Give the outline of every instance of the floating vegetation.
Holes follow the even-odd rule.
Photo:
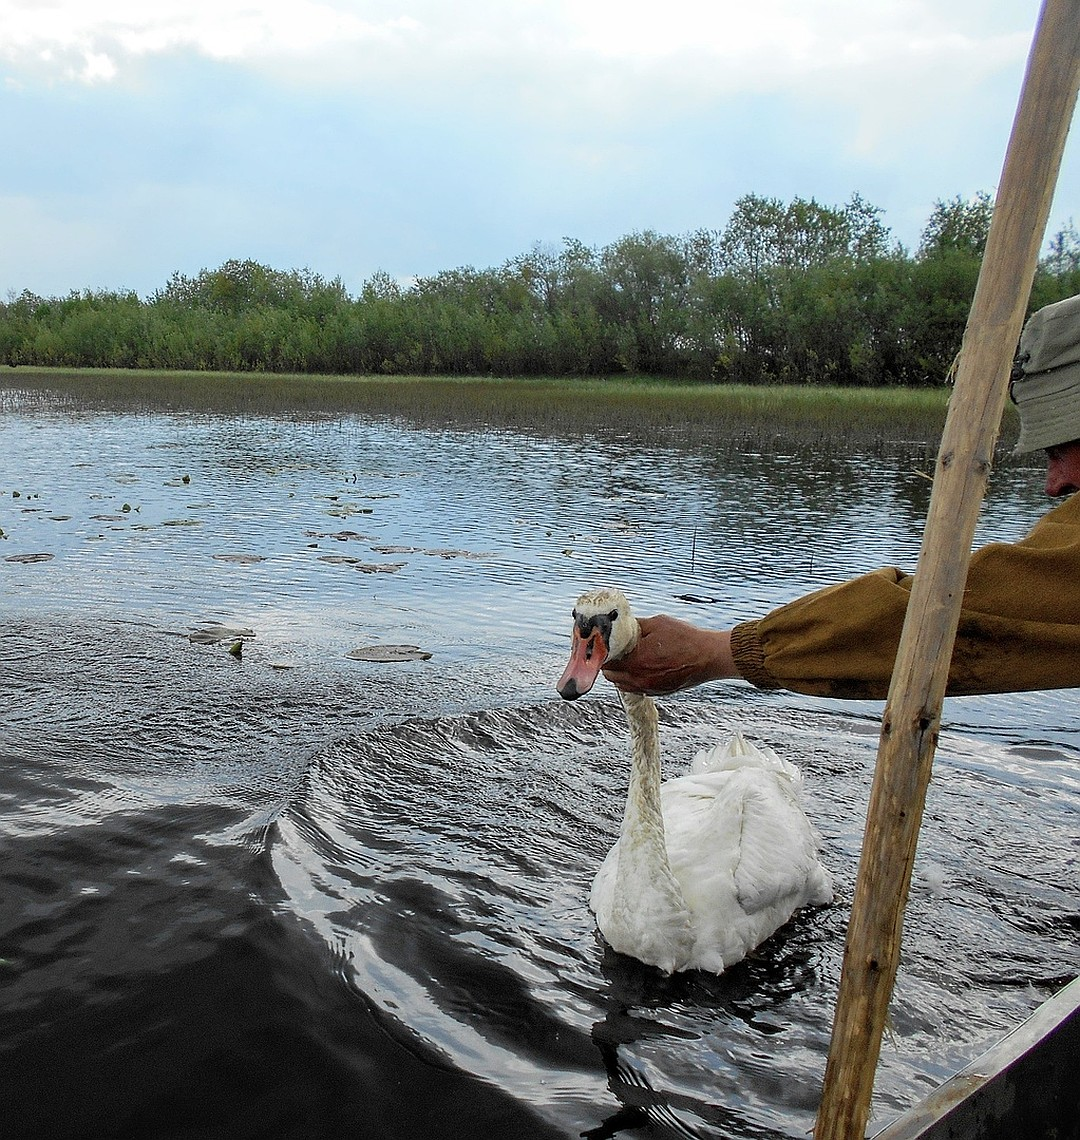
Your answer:
[[[358,514],[369,515],[373,513],[373,509],[359,506],[355,504],[343,504],[326,511],[329,516],[345,519]]]
[[[43,552],[10,555],[6,557],[4,561],[18,563],[38,563],[48,561],[54,559],[54,554]]]
[[[331,555],[321,555],[317,560],[333,564],[356,564],[360,559],[346,555]]]
[[[221,553],[211,555],[216,560],[242,565],[254,564],[265,560],[264,556],[248,553]]]
[[[447,559],[457,558],[478,559],[486,557],[486,555],[458,549],[440,548],[425,548],[403,545],[375,545],[371,547],[374,552],[384,554],[410,554],[417,553]]]
[[[357,540],[366,541],[370,540],[371,536],[348,530],[344,530],[336,532],[324,532],[308,530],[303,533],[307,537],[312,537],[320,539],[327,538],[332,538],[340,541]]]
[[[402,569],[406,564],[405,562],[389,563],[367,563],[355,562],[354,569],[362,573],[372,574],[375,573],[395,573]]]
[[[199,526],[202,525],[202,520],[194,519],[173,519],[163,521],[162,525],[169,527]]]
[[[99,513],[91,516],[92,520],[103,521],[125,521],[125,515],[121,514],[115,514]]]
[[[194,644],[211,645],[228,641],[232,643],[246,639],[254,639],[255,633],[250,629],[233,627],[212,623],[205,623],[191,629],[188,635],[189,641]]]
[[[464,558],[469,559],[482,559],[486,555],[478,553],[462,550],[438,548],[440,549],[427,549],[422,552],[427,555],[438,557],[445,559]]]
[[[432,653],[413,645],[373,645],[348,651],[345,655],[349,659],[380,663],[393,663],[417,660],[426,660],[432,658]]]

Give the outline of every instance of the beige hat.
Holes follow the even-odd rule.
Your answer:
[[[1013,453],[1020,454],[1054,446],[1080,439],[1080,294],[1071,298],[1041,308],[1029,318],[1023,330],[1010,385],[1010,394],[1020,414],[1021,433]]]

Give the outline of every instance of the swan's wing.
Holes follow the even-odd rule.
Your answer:
[[[782,779],[748,781],[742,803],[740,857],[734,873],[736,888],[741,905],[749,912],[764,910],[779,904],[790,905],[792,911],[802,906],[827,902],[832,896],[830,879],[818,859],[818,839],[790,786]]]
[[[683,777],[662,784],[661,795],[667,851],[672,870],[681,885],[688,904],[693,912],[724,910],[737,904],[733,873],[740,859],[741,797],[737,792],[738,772],[724,771]]]
[[[832,895],[827,874],[818,862],[818,839],[802,810],[795,791],[784,776],[746,767],[669,781],[662,790],[669,857],[692,910],[725,914],[754,914],[782,904],[793,910],[803,905],[828,901]]]

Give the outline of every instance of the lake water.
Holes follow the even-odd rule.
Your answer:
[[[661,610],[724,626],[816,587],[884,563],[914,566],[929,489],[916,446],[874,455],[800,454],[779,440],[733,450],[617,437],[586,424],[579,439],[420,428],[363,418],[292,419],[83,410],[0,388],[0,691],[0,1078],[6,1138],[23,1137],[448,1137],[804,1137],[814,1122],[874,756],[880,705],[819,701],[727,683],[662,702],[667,772],[736,726],[797,762],[838,893],[834,906],[800,915],[753,957],[719,977],[665,977],[605,950],[586,905],[590,879],[617,832],[629,763],[625,727],[608,685],[573,706],[557,699],[574,597],[597,584],[622,584],[643,614]],[[1080,722],[1072,692],[948,701],[905,928],[905,950],[874,1098],[875,1129],[997,1039],[1079,969]],[[1046,507],[1035,470],[996,476],[979,537],[1018,538]],[[348,657],[358,648],[415,645],[431,657],[383,664]],[[251,633],[223,640],[197,635],[215,625]]]

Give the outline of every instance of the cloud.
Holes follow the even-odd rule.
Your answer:
[[[636,0],[303,0],[287,5],[215,0],[0,0],[0,146],[7,157],[0,187],[13,211],[0,216],[6,287],[52,292],[91,285],[155,289],[176,269],[189,273],[234,256],[343,276],[351,289],[378,268],[401,278],[466,264],[495,265],[539,242],[571,237],[599,245],[640,228],[672,233],[723,225],[737,197],[749,193],[843,204],[854,191],[881,208],[899,240],[914,243],[935,199],[995,189],[1035,14],[1024,1],[832,0],[666,0],[661,7]]]
[[[320,51],[346,43],[374,42],[412,28],[415,22],[403,15],[380,21],[368,21],[347,10],[351,7],[301,0],[274,6],[230,0],[128,0],[5,0],[0,6],[0,26],[3,30],[2,56],[13,66],[52,68],[63,79],[82,79],[81,73],[64,65],[63,60],[104,54],[118,61],[186,49],[216,60],[249,60],[278,56],[317,55]]]
[[[549,76],[573,86],[577,97],[602,87],[613,70],[625,77],[625,92],[645,80],[669,91],[686,86],[718,92],[828,88],[860,74],[879,70],[976,77],[1024,54],[1030,28],[994,19],[995,11],[1011,5],[979,5],[961,0],[947,6],[912,0],[866,4],[861,0],[758,0],[752,5],[724,0],[666,0],[661,10],[646,0],[418,0],[406,6],[395,0],[301,0],[275,5],[223,0],[0,0],[0,56],[12,67],[71,82],[121,77],[125,67],[149,56],[183,51],[282,73],[312,84],[365,85],[373,74],[444,92],[450,79],[457,90],[494,76],[530,86]],[[113,74],[80,65],[88,58],[111,60]]]
[[[948,107],[958,112],[985,99],[989,80],[1022,64],[1031,33],[1014,0],[988,4],[965,0],[943,5],[921,0],[757,0],[666,0],[661,9],[646,0],[371,0],[304,0],[272,5],[232,0],[0,0],[0,57],[11,83],[153,86],[162,61],[187,57],[236,66],[283,90],[362,101],[395,113],[468,116],[480,133],[511,121],[543,142],[560,137],[567,152],[616,169],[634,146],[627,136],[710,113],[722,134],[733,104],[747,96],[785,96],[798,116],[846,117],[849,126],[836,143],[844,152],[885,163]]]

